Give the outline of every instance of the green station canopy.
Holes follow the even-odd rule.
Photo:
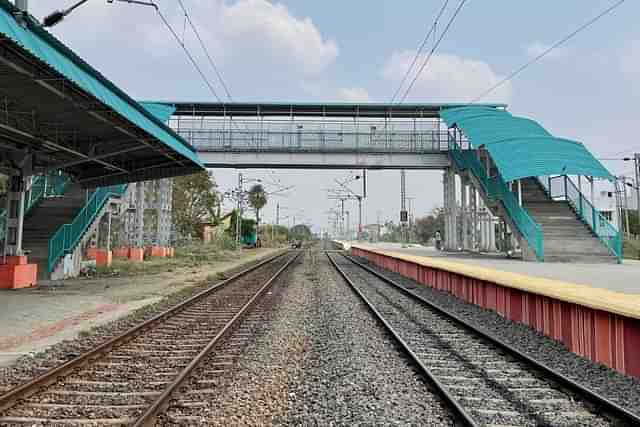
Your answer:
[[[142,180],[172,177],[200,171],[204,168],[192,146],[164,123],[175,109],[162,105],[141,105],[43,28],[32,16],[21,16],[14,5],[6,0],[0,0],[0,84],[3,89],[3,117],[0,121],[0,143],[11,155],[4,155],[0,150],[0,163],[15,165],[20,162],[12,160],[26,153],[33,153],[33,174],[54,169],[63,170],[76,181],[86,186],[101,186]],[[27,122],[21,117],[30,117]]]
[[[533,120],[514,116],[505,110],[482,106],[467,106],[442,110],[440,115],[449,127],[457,127],[464,133],[473,148],[483,147],[488,151],[505,181],[510,181],[527,177],[565,174],[591,176],[610,180],[614,179],[608,170],[579,142],[553,136],[538,123]]]

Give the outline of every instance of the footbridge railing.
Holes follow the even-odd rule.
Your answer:
[[[51,238],[48,243],[48,271],[52,273],[57,263],[65,254],[70,253],[76,248],[85,233],[93,223],[109,199],[113,197],[120,197],[126,192],[127,184],[118,185],[98,188],[91,196],[85,205],[70,224],[65,224],[61,226]]]
[[[519,203],[513,192],[509,188],[498,171],[497,176],[489,177],[485,169],[476,156],[476,151],[462,149],[452,136],[449,133],[448,142],[449,154],[458,168],[461,170],[470,170],[476,178],[485,193],[489,198],[500,202],[511,219],[517,229],[533,250],[538,260],[543,262],[544,258],[544,250],[542,230],[540,226]]]
[[[617,259],[620,263],[622,259],[622,239],[621,232],[606,219],[581,192],[570,177],[566,175],[539,178],[539,181],[552,199],[567,201],[572,208],[580,218]]]
[[[371,153],[435,153],[447,150],[447,132],[440,129],[431,122],[417,124],[412,122],[388,122],[376,121],[355,123],[346,119],[341,121],[329,120],[216,120],[181,119],[171,121],[171,126],[199,151],[223,151],[246,152],[262,151],[273,152],[348,152]]]
[[[45,197],[55,197],[63,195],[69,180],[67,176],[59,174],[51,175],[40,175],[33,177],[29,191],[27,191],[24,203],[24,213],[25,215]],[[3,206],[0,210],[0,241],[4,239],[6,224],[6,210]]]

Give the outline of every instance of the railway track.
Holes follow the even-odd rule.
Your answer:
[[[0,425],[119,425],[152,426],[166,408],[189,408],[201,404],[202,396],[212,392],[211,382],[192,378],[197,368],[200,374],[214,375],[223,371],[230,364],[229,359],[238,354],[249,339],[251,322],[260,321],[260,314],[253,313],[252,309],[273,283],[296,259],[300,252],[288,252],[268,259],[231,277],[87,352],[0,396]],[[180,393],[186,383],[199,385],[185,394]]]
[[[532,359],[453,314],[448,312],[354,259],[345,255],[327,253],[327,257],[345,280],[355,291],[436,389],[464,425],[473,426],[581,426],[640,425],[640,417]]]

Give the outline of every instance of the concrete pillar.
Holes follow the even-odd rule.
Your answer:
[[[458,214],[457,193],[456,174],[454,170],[450,168],[449,174],[450,180],[450,189],[449,193],[451,198],[451,207],[452,215],[451,219],[452,235],[452,250],[458,250],[459,246],[458,221]]]
[[[469,216],[468,218],[469,210],[468,193],[469,189],[468,180],[462,176],[461,183],[461,216],[460,214],[462,225],[462,247],[465,251],[470,249],[469,238]]]
[[[450,247],[451,234],[450,221],[451,223],[450,214],[451,216],[450,208],[449,185],[448,170],[444,170],[442,178],[443,186],[443,198],[444,220],[444,248],[448,250]],[[377,222],[380,223],[380,221]]]
[[[443,177],[445,213],[445,239],[444,246],[446,250],[458,250],[457,216],[456,183],[456,175],[452,168],[449,168],[445,170]]]
[[[470,249],[474,251],[478,250],[478,221],[477,198],[477,192],[474,186],[470,186],[469,200],[470,208],[471,230],[470,245]]]
[[[171,219],[171,211],[172,181],[169,179],[163,179],[158,182],[158,191],[155,209],[156,209],[157,221],[156,240],[158,245],[164,247],[169,246]]]
[[[24,216],[24,207],[26,187],[26,179],[22,176],[12,176],[9,178],[6,202],[5,246],[3,254],[13,256],[23,256],[22,245],[22,240]]]
[[[138,248],[142,248],[144,245],[144,220],[145,198],[145,182],[137,182],[136,185],[136,200],[135,223],[135,244]]]
[[[491,252],[496,252],[497,250],[496,246],[495,231],[495,227],[496,223],[495,218],[493,215],[489,214],[489,245],[488,250]]]
[[[478,199],[478,224],[479,228],[478,245],[478,250],[485,252],[487,249],[487,218],[486,209],[482,200],[483,199]]]

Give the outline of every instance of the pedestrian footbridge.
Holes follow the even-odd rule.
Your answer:
[[[612,176],[580,142],[554,136],[533,120],[511,115],[504,105],[407,104],[283,103],[144,103],[147,108],[162,111],[172,128],[196,149],[201,160],[208,168],[401,169],[443,169],[446,248],[450,250],[490,251],[496,249],[498,235],[502,250],[520,254],[527,260],[550,261],[617,262],[622,258],[620,232],[593,207],[594,181],[600,179],[616,182]],[[589,187],[581,188],[585,176]]]
[[[158,109],[167,108],[171,115],[170,126],[195,147],[201,160],[207,167],[219,168],[356,169],[443,169],[449,166],[447,130],[439,115],[443,109],[458,107],[454,104],[416,104],[412,105],[327,103],[323,104],[303,103],[201,103],[168,102],[155,104]],[[503,108],[506,106],[491,104],[486,108]]]

